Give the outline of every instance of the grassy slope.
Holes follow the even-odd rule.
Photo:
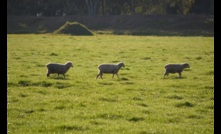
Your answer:
[[[213,45],[213,37],[180,37],[132,36],[97,35],[92,37],[82,36],[77,37],[73,36],[43,34],[45,35],[27,35],[7,35],[8,45],[8,50],[7,54],[8,60],[8,131],[12,133],[102,133],[135,133],[139,134],[152,133],[174,134],[181,133],[189,133],[208,134],[213,133],[214,109],[213,83],[214,65],[213,56],[214,52]],[[111,75],[104,74],[104,79],[95,79],[97,72],[97,66],[101,63],[116,63],[120,61],[125,62],[126,67],[119,71],[120,79],[115,78],[111,80]],[[66,74],[67,78],[58,77],[54,74],[47,78],[45,64],[52,62],[63,63],[67,61],[73,61],[74,65]],[[191,68],[184,71],[182,80],[177,78],[178,74],[172,74],[163,79],[164,65],[168,63],[180,63],[184,62],[189,62]]]
[[[60,27],[65,24],[66,21],[74,22],[76,21],[84,25],[94,32],[101,33],[123,34],[138,35],[187,35],[200,36],[198,35],[207,36],[214,36],[214,16],[198,15],[149,15],[147,16],[137,15],[134,16],[71,16],[59,17],[61,16],[53,17],[44,17],[22,16],[7,16],[7,33],[52,33]]]

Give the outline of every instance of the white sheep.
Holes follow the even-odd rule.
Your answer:
[[[119,79],[118,72],[121,67],[125,67],[124,63],[122,62],[117,63],[119,64],[101,64],[98,66],[99,72],[97,75],[96,79],[97,79],[99,75],[103,80],[102,75],[104,74],[102,73],[113,74],[112,79],[113,79],[115,73]]]
[[[50,75],[50,74],[57,73],[59,77],[59,74],[62,74],[65,78],[65,73],[71,68],[69,67],[73,67],[73,66],[72,62],[67,62],[64,64],[52,63],[46,64],[47,70],[48,68],[47,73],[47,77],[51,76]]]
[[[179,75],[179,79],[181,76],[182,71],[186,68],[190,68],[190,65],[187,63],[183,63],[185,64],[169,64],[165,65],[165,71],[164,76],[168,76],[170,72],[171,73],[178,73]]]

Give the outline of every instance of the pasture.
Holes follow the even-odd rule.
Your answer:
[[[7,73],[8,83],[7,96],[7,130],[9,134],[51,133],[58,134],[62,133],[111,134],[115,133],[136,134],[212,134],[214,129],[214,37],[193,36],[134,36],[124,35],[120,36],[112,35],[77,36],[46,34],[7,34]],[[125,63],[125,67],[119,71],[119,80],[116,75],[113,80],[111,74],[104,74],[102,79],[95,79],[98,72],[97,66],[102,63],[117,63],[121,61]],[[71,60],[75,66],[66,73],[66,79],[61,75],[52,74],[47,78],[45,65],[50,62],[64,63]],[[183,70],[182,78],[178,78],[178,74],[171,74],[167,77],[163,77],[164,71],[164,65],[168,63],[182,63],[188,62],[191,68]]]

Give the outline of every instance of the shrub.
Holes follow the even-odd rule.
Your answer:
[[[79,35],[87,35],[87,36],[89,35],[90,36],[94,34],[85,26],[84,25],[77,22],[68,22],[68,21],[53,33],[58,34],[66,34],[77,35],[81,36]]]

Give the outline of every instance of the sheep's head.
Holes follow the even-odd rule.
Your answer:
[[[70,67],[74,67],[73,66],[72,62],[68,62],[67,61],[66,66]]]
[[[121,67],[125,67],[125,64],[122,62],[121,62],[117,64]]]
[[[185,63],[183,64],[184,68],[190,68],[190,65],[187,63]]]

